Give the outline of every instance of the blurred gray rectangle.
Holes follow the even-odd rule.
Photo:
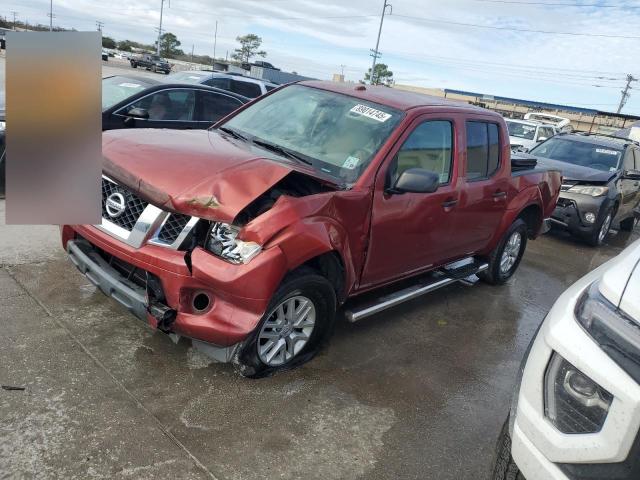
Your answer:
[[[101,164],[101,32],[7,32],[6,57],[6,224],[100,224],[101,211],[100,188]]]

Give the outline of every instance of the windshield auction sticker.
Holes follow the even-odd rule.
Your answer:
[[[342,168],[344,168],[352,170],[357,167],[358,163],[359,164],[360,160],[358,157],[350,156],[349,156],[344,163],[343,162]]]
[[[599,148],[597,148],[596,151],[598,153],[609,155],[618,155],[618,153],[617,151]]]
[[[351,109],[350,112],[364,116],[380,122],[384,122],[388,120],[392,115],[376,109],[366,106],[367,105],[358,104]]]

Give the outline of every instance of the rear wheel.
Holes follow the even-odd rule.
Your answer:
[[[332,331],[336,308],[336,296],[333,288],[327,279],[319,275],[312,269],[303,268],[287,276],[276,292],[265,314],[234,360],[243,376],[254,378],[265,376],[280,370],[296,367],[313,358]]]
[[[137,64],[135,62],[131,62],[131,67],[135,69],[136,67],[137,69]]]
[[[498,245],[489,256],[489,266],[487,270],[479,274],[480,278],[488,283],[496,285],[505,283],[516,271],[526,248],[527,240],[527,224],[519,217],[511,226],[504,235]]]
[[[634,226],[635,226],[636,220],[635,216],[626,219],[620,222],[620,230],[629,232],[633,230]]]

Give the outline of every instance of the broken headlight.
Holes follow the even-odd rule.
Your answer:
[[[238,227],[222,222],[213,222],[207,236],[205,247],[216,256],[235,264],[246,264],[258,254],[261,250],[261,246],[254,242],[245,242],[237,238],[240,230]]]
[[[557,429],[563,433],[572,434],[578,434],[595,433],[601,430],[613,399],[611,394],[557,353],[554,353],[547,368],[544,381],[545,415]]]

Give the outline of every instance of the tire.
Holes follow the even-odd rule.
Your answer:
[[[525,480],[514,461],[511,455],[511,440],[508,429],[508,418],[502,428],[496,448],[496,456],[493,474],[491,477],[492,480]]]
[[[600,221],[587,239],[587,243],[592,246],[595,247],[601,246],[604,242],[608,233],[609,233],[614,215],[613,207],[608,208],[602,216]]]
[[[503,284],[516,272],[526,248],[528,231],[526,223],[521,218],[517,218],[505,233],[497,246],[490,254],[488,260],[489,265],[487,270],[479,274],[480,278],[484,281],[490,284],[497,285]],[[509,258],[504,265],[508,269],[503,268],[503,257],[506,254]],[[513,240],[519,237],[518,242]]]
[[[278,371],[294,368],[312,359],[330,336],[333,330],[337,305],[336,294],[330,282],[314,270],[305,267],[287,275],[277,290],[257,327],[247,339],[234,359],[237,369],[243,377],[258,378],[270,375]],[[301,308],[303,312],[310,306],[302,306],[305,301],[310,302],[312,308],[308,314],[300,317],[301,327],[295,327],[296,319],[290,319],[289,313],[293,304],[295,310]],[[302,333],[308,335],[307,342],[300,346],[301,339],[292,339],[291,335],[299,337]],[[313,327],[304,326],[308,322],[313,322]]]
[[[635,215],[620,222],[620,230],[624,231],[629,232],[633,231],[636,221]]]
[[[131,67],[135,69],[136,67],[137,69],[137,64],[133,62],[131,62]]]

